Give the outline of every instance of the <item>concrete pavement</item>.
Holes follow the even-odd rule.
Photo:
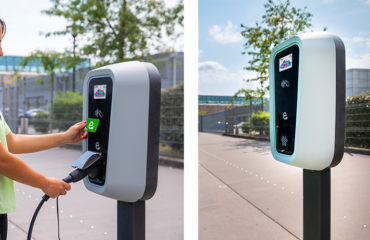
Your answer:
[[[116,220],[116,201],[111,199],[100,196],[86,190],[82,182],[72,184],[72,189],[67,195],[59,198],[60,215],[61,239],[87,239],[91,240],[116,239],[116,231],[117,227]],[[148,240],[179,240],[183,239],[183,170],[181,169],[160,166],[157,192],[154,197],[146,202],[146,235]],[[33,213],[43,194],[40,190],[21,184],[15,183],[16,196],[17,202],[17,211],[8,215],[9,221],[9,227],[8,240],[22,240],[26,239],[29,225]],[[48,176],[62,178],[66,176],[72,169],[71,164],[80,156],[81,152],[73,149],[57,148],[46,151],[32,154],[23,154],[18,156],[35,169]],[[34,239],[41,240],[57,239],[56,202],[54,199],[50,199],[43,207],[40,211],[34,227],[33,234]]]
[[[302,170],[276,161],[271,156],[268,142],[259,141],[221,136],[216,134],[199,133],[199,232],[200,240],[210,239],[215,240],[221,239],[236,240],[261,239],[265,240],[274,239],[302,239],[303,227]],[[370,156],[346,153],[340,165],[332,169],[332,214],[331,235],[333,240],[370,239],[370,186]]]

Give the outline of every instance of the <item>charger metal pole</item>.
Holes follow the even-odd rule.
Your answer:
[[[145,240],[145,201],[140,201],[132,203],[120,201],[118,199],[117,204],[117,240]]]
[[[321,171],[316,171],[303,169],[303,238],[305,240],[330,240],[331,210],[331,180],[330,167]]]

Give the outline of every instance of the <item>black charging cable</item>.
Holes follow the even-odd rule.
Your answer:
[[[79,169],[76,169],[70,173],[69,174],[68,176],[62,179],[65,183],[77,182],[81,180],[85,177],[90,174],[94,174],[98,171],[98,167],[92,167],[83,170]],[[32,233],[35,221],[37,217],[38,213],[45,202],[50,198],[49,196],[45,194],[42,198],[36,209],[34,213],[30,224],[28,233],[27,240],[31,240],[32,237]],[[58,218],[58,229],[59,227],[59,216]],[[59,234],[58,232],[58,236],[59,238]]]

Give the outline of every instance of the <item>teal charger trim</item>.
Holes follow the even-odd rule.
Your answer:
[[[270,65],[269,69],[270,79],[270,144],[271,150],[274,157],[276,160],[289,164],[293,162],[295,158],[296,152],[296,147],[294,147],[293,155],[287,155],[277,152],[276,147],[276,139],[275,116],[275,86],[274,65],[274,61],[277,54],[286,49],[294,45],[297,45],[299,49],[299,62],[298,71],[297,104],[295,137],[294,142],[297,147],[296,140],[299,133],[299,120],[298,115],[299,117],[300,95],[301,78],[302,48],[302,43],[299,37],[295,36],[291,38],[276,46],[272,51],[270,58]]]

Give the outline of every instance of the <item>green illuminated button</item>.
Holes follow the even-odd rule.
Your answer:
[[[95,133],[96,131],[100,120],[99,119],[91,118],[87,118],[87,124],[85,128],[85,131],[90,132],[91,132]]]

